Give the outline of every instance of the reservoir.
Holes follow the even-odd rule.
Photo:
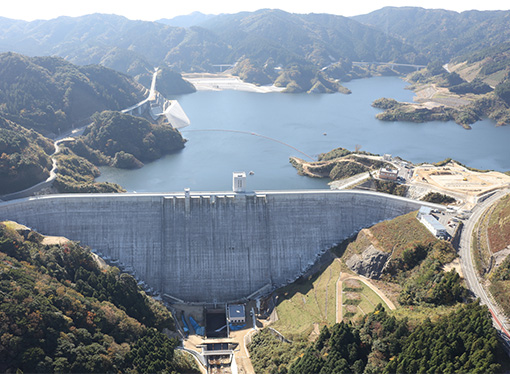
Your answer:
[[[453,122],[438,122],[418,123],[378,121],[374,116],[381,110],[370,107],[374,100],[383,97],[409,102],[413,100],[413,92],[405,89],[406,82],[396,77],[376,77],[351,81],[344,85],[353,91],[351,95],[337,94],[303,94],[257,93],[230,90],[220,91],[199,91],[192,94],[169,98],[178,100],[192,123],[181,131],[187,142],[184,149],[147,164],[142,169],[126,170],[105,167],[101,168],[102,175],[96,180],[118,183],[129,191],[144,192],[181,191],[188,187],[195,191],[222,191],[231,190],[232,171],[253,171],[247,181],[249,190],[308,189],[328,188],[327,181],[300,176],[289,162],[289,157],[294,156],[308,160],[338,147],[354,150],[357,144],[364,151],[379,154],[389,153],[415,163],[440,161],[449,157],[474,168],[510,171],[510,126],[496,127],[492,120],[483,120],[472,125],[472,130],[466,130]]]

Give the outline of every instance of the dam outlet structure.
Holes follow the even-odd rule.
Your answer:
[[[328,249],[354,234],[361,229],[418,209],[425,204],[438,209],[437,205],[375,192],[346,190],[272,191],[238,192],[192,192],[188,190],[178,193],[150,193],[45,195],[0,203],[0,220],[14,220],[46,235],[64,236],[79,242],[133,270],[134,275],[159,293],[187,302],[216,303],[252,298],[293,281],[305,271]]]

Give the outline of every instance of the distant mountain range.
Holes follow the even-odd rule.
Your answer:
[[[216,17],[216,15],[206,14],[199,12],[194,12],[188,15],[182,15],[169,19],[162,19],[156,20],[156,22],[176,27],[184,27],[186,28],[194,26],[198,26],[202,23],[212,18]]]
[[[353,17],[353,19],[366,25],[372,26],[390,35],[397,37],[406,43],[421,51],[430,59],[440,60],[446,62],[455,57],[471,53],[506,42],[510,40],[510,11],[467,11],[460,13],[452,11],[437,9],[427,9],[412,7],[386,7],[368,14]]]
[[[399,8],[387,7],[365,15],[350,18],[326,14],[292,14],[280,10],[264,9],[258,11],[233,14],[211,15],[196,13],[171,19],[162,19],[156,22],[134,21],[117,15],[93,14],[76,18],[62,17],[46,21],[41,20],[29,22],[0,18],[0,51],[13,51],[31,56],[42,55],[60,56],[76,64],[100,64],[136,77],[145,74],[156,66],[167,66],[178,72],[215,72],[217,64],[232,64],[247,58],[255,68],[276,67],[287,68],[297,64],[313,66],[317,70],[342,60],[396,62],[416,64],[426,64],[434,59],[445,63],[455,57],[477,52],[489,47],[493,48],[510,39],[510,11],[473,11],[460,13],[449,11],[407,7]]]

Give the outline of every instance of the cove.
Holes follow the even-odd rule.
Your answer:
[[[352,81],[345,85],[352,90],[352,95],[334,94],[311,95],[307,94],[257,93],[238,91],[202,91],[172,98],[178,100],[190,119],[191,125],[181,131],[188,142],[183,150],[147,164],[142,169],[126,170],[105,167],[101,168],[102,175],[96,180],[118,183],[129,191],[144,192],[180,191],[188,187],[195,191],[230,191],[232,171],[254,171],[248,178],[248,190],[327,189],[327,181],[299,176],[289,162],[290,155],[306,159],[308,155],[314,158],[319,154],[341,146],[353,151],[358,144],[364,151],[380,154],[389,153],[413,162],[436,162],[449,157],[474,168],[504,171],[510,170],[510,127],[496,127],[491,119],[475,123],[472,130],[466,130],[453,122],[438,122],[418,123],[378,121],[374,116],[381,110],[370,107],[376,98],[387,97],[411,103],[414,93],[405,89],[406,82],[396,77],[376,77]]]

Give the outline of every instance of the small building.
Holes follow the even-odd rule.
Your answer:
[[[419,219],[422,224],[433,234],[437,237],[440,238],[444,238],[447,236],[447,232],[445,227],[433,216],[429,214],[423,214]]]
[[[383,156],[383,160],[386,161],[392,161],[392,155],[390,154],[384,154]]]
[[[234,172],[233,175],[233,192],[240,193],[242,193],[246,191],[246,173],[244,172]]]
[[[393,180],[393,181],[397,180],[398,174],[398,170],[391,169],[385,168],[381,168],[379,172],[379,177],[380,179]]]
[[[246,323],[245,308],[246,307],[242,304],[235,304],[233,305],[229,305],[227,315],[229,323],[238,324],[242,324]]]
[[[419,210],[417,216],[417,217],[420,221],[420,218],[424,215],[430,215],[432,212],[432,208],[426,206],[422,206]]]

